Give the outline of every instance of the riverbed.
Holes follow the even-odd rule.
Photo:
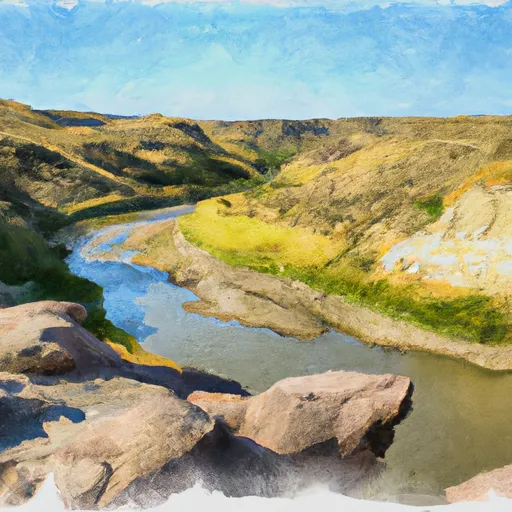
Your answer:
[[[414,383],[413,410],[407,419],[396,428],[395,441],[386,454],[386,470],[368,488],[366,497],[382,500],[410,501],[430,503],[442,496],[444,488],[460,483],[481,472],[512,463],[512,375],[482,369],[460,360],[418,352],[401,353],[395,350],[369,346],[352,337],[332,331],[308,343],[280,336],[267,329],[247,328],[235,322],[225,322],[185,312],[182,304],[197,299],[193,293],[170,283],[165,272],[131,263],[132,253],[120,253],[116,261],[105,261],[101,255],[123,242],[132,230],[192,211],[192,207],[179,207],[141,214],[140,220],[123,225],[104,228],[79,239],[67,261],[72,271],[103,286],[108,319],[139,339],[146,350],[171,358],[183,366],[191,366],[237,380],[251,392],[261,392],[283,377],[318,373],[330,370],[349,370],[370,373],[393,373],[409,376]]]

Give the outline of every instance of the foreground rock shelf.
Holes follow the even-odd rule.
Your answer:
[[[162,502],[172,493],[188,488],[199,479],[208,487],[233,496],[248,494],[272,496],[299,490],[315,479],[335,486],[340,491],[357,494],[365,482],[383,466],[379,460],[393,441],[393,427],[404,418],[410,407],[412,384],[408,378],[389,375],[366,375],[350,372],[336,372],[282,380],[261,395],[250,397],[235,383],[187,369],[182,374],[168,367],[144,367],[123,361],[115,351],[79,326],[86,317],[85,309],[75,304],[47,301],[0,310],[0,505],[18,505],[33,497],[51,471],[67,507],[91,509],[130,503],[147,506]]]
[[[482,473],[467,481],[457,486],[446,489],[446,495],[449,502],[452,503],[466,501],[482,501],[487,499],[490,490],[502,497],[512,499],[512,464],[486,473]]]
[[[225,421],[233,433],[253,440],[260,445],[280,454],[293,454],[335,439],[342,455],[352,454],[356,449],[370,449],[376,456],[383,456],[392,442],[394,425],[404,417],[410,406],[409,398],[412,391],[410,380],[405,377],[390,375],[368,375],[351,372],[328,372],[324,374],[284,379],[259,396],[249,397],[202,392],[194,392],[188,398],[189,402],[199,406],[211,416]]]

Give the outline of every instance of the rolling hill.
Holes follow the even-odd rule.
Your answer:
[[[10,241],[1,255],[0,280],[11,286],[21,286],[50,261],[61,261],[58,248],[49,249],[43,238],[65,224],[89,217],[202,200],[195,213],[178,221],[187,239],[228,263],[299,280],[328,294],[342,295],[348,300],[449,335],[484,343],[500,343],[511,340],[509,299],[512,277],[512,235],[510,231],[512,178],[512,118],[491,116],[442,118],[357,118],[330,120],[195,121],[161,116],[129,117],[77,112],[37,111],[18,103],[0,101],[0,188],[2,240],[22,240],[18,245]],[[6,263],[13,258],[20,263],[13,269]]]
[[[305,138],[298,152],[273,180],[249,191],[203,202],[193,215],[180,219],[181,230],[190,241],[229,263],[300,280],[328,294],[340,295],[389,315],[453,336],[484,343],[499,343],[511,340],[509,299],[512,281],[512,234],[510,227],[512,196],[512,117],[457,117],[448,119],[415,118],[344,119],[315,123],[315,134]]]

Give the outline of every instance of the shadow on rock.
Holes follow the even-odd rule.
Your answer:
[[[169,463],[161,470],[147,478],[137,480],[112,503],[112,507],[127,506],[138,508],[149,508],[165,503],[171,494],[182,492],[198,483],[210,491],[219,491],[229,497],[258,496],[263,497],[292,496],[320,482],[334,491],[361,498],[363,488],[382,471],[384,465],[367,449],[342,459],[335,440],[326,442],[300,454],[290,455],[281,455],[260,446],[250,439],[233,435],[222,422],[217,422],[213,431],[205,436],[190,453]]]

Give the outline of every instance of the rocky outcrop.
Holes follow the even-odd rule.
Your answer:
[[[469,480],[457,486],[446,489],[446,494],[447,500],[451,503],[466,501],[481,501],[486,499],[491,490],[498,495],[507,498],[512,499],[512,464],[489,472],[480,474]]]
[[[98,340],[77,323],[85,319],[85,310],[79,305],[50,301],[0,309],[0,505],[20,505],[36,493],[48,474],[53,473],[65,505],[72,509],[95,509],[130,502],[139,502],[144,506],[192,485],[200,478],[208,487],[233,495],[253,494],[275,496],[305,488],[318,477],[343,492],[352,492],[381,467],[376,457],[381,456],[392,441],[394,424],[402,418],[408,409],[411,386],[409,379],[390,375],[376,376],[339,372],[283,380],[261,395],[252,398],[236,383],[188,369],[181,373],[166,367],[147,367],[123,361],[110,347]]]
[[[250,438],[260,445],[280,454],[295,454],[336,439],[342,457],[367,447],[377,456],[383,456],[393,439],[393,426],[403,418],[410,405],[411,383],[409,378],[391,375],[368,375],[342,371],[309,376],[283,379],[262,394],[252,397],[246,397],[198,392],[191,394],[188,400],[202,408],[212,416],[223,420],[237,435]]]
[[[172,391],[119,377],[106,381],[99,379],[92,381],[46,385],[32,384],[28,377],[0,374],[0,409],[2,413],[0,421],[4,451],[0,453],[0,472],[4,483],[3,500],[5,504],[21,501],[35,491],[48,471],[52,471],[66,507],[88,509],[106,506],[124,489],[137,479],[148,475],[160,469],[166,464],[190,451],[202,437],[213,429],[214,421],[199,408],[177,397]]]
[[[43,301],[2,309],[0,311],[0,371],[15,373],[31,373],[53,375],[66,373],[75,370],[85,373],[98,368],[117,367],[121,366],[121,360],[114,350],[94,337],[78,324],[85,320],[87,314],[85,308],[79,304],[53,301]]]
[[[163,388],[141,385],[135,396],[124,398],[126,402],[118,411],[113,410],[112,403],[107,401],[110,407],[104,417],[94,419],[89,428],[83,430],[55,454],[55,476],[57,485],[65,497],[65,503],[72,508],[102,507],[108,504],[135,479],[148,475],[160,469],[166,464],[190,451],[205,434],[212,430],[214,423],[209,416]]]
[[[77,304],[53,301],[44,301],[0,309],[0,372],[20,373],[42,377],[50,377],[60,375],[72,380],[81,380],[99,378],[107,379],[116,376],[121,376],[150,384],[160,385],[173,390],[179,397],[184,398],[193,391],[199,389],[214,392],[224,392],[246,394],[239,383],[187,368],[183,369],[181,373],[167,365],[152,365],[133,363],[122,359],[118,353],[109,345],[100,341],[76,322],[85,321],[86,311],[82,306]]]

